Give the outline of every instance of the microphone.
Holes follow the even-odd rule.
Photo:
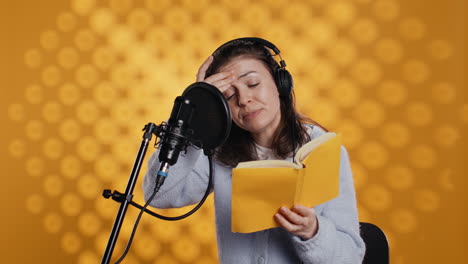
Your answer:
[[[196,82],[185,89],[182,96],[178,96],[175,100],[171,115],[166,128],[161,134],[161,140],[159,157],[160,165],[156,180],[156,188],[158,191],[168,175],[169,168],[177,162],[180,151],[185,150],[189,144],[202,148],[205,155],[212,155],[214,149],[225,142],[230,132],[232,120],[230,110],[227,102],[223,94],[215,86],[202,82]]]
[[[188,144],[190,133],[189,127],[192,116],[193,116],[194,106],[189,100],[182,96],[178,96],[175,100],[169,121],[168,122],[167,129],[164,133],[161,144],[159,156],[159,161],[161,162],[156,181],[156,187],[158,190],[164,182],[168,174],[169,167],[173,165],[177,162],[180,152],[186,148]]]

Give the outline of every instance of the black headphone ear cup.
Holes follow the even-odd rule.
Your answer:
[[[279,69],[276,71],[275,78],[276,83],[280,96],[289,96],[292,90],[293,86],[293,82],[291,74],[286,70],[284,69]]]

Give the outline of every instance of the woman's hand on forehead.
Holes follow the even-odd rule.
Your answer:
[[[213,56],[211,56],[207,58],[207,59],[200,67],[197,73],[197,77],[196,81],[199,82],[204,82],[212,85],[216,87],[226,96],[228,96],[227,92],[231,87],[232,82],[236,80],[232,72],[229,71],[225,72],[220,72],[212,75],[207,78],[205,78],[207,69],[208,69],[213,60]]]

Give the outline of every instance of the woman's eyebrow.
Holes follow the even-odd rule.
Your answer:
[[[240,79],[247,76],[248,75],[252,73],[258,73],[255,71],[251,71],[247,72],[239,76],[238,79]]]

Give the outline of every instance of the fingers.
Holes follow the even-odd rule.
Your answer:
[[[292,224],[296,225],[300,225],[304,224],[304,217],[291,210],[290,209],[283,206],[284,207],[281,207],[279,211],[280,215]]]
[[[206,71],[212,62],[213,60],[213,56],[209,56],[201,66],[198,71],[196,81],[199,82],[203,81],[205,79]]]
[[[317,232],[318,228],[316,215],[314,209],[299,205],[295,205],[292,210],[285,207],[281,207],[278,213],[274,217],[277,222],[281,227],[290,232],[296,235],[300,236],[304,239],[309,239],[313,237]]]
[[[315,210],[312,208],[307,207],[302,205],[294,205],[292,209],[292,211],[293,211],[304,217],[315,216]]]

